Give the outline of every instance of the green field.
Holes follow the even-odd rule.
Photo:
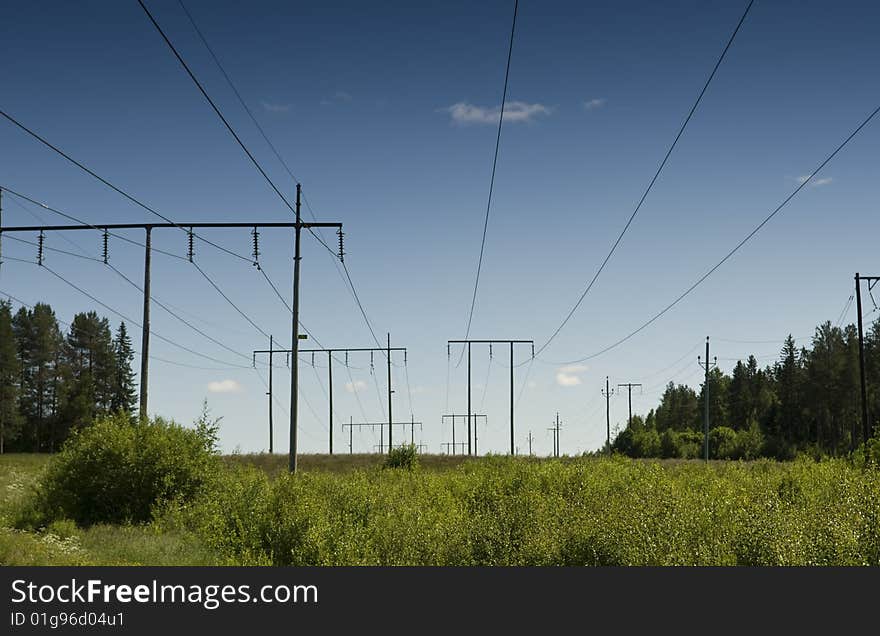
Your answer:
[[[153,523],[134,525],[95,525],[83,528],[63,519],[44,528],[14,529],[16,511],[49,459],[43,455],[7,455],[0,457],[0,564],[189,565],[231,564],[366,565],[880,565],[880,472],[851,466],[843,460],[777,462],[659,462],[622,459],[564,458],[560,460],[493,457],[476,459],[426,456],[415,471],[383,469],[378,455],[303,456],[300,475],[285,475],[286,456],[225,456],[219,479],[210,489],[186,505],[168,505],[156,511]]]

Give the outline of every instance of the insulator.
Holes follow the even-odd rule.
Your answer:
[[[534,345],[532,342],[531,349],[531,357],[534,358],[535,356],[535,352]]]
[[[311,357],[311,366],[315,367],[315,354],[316,353],[312,352]]]
[[[104,228],[103,237],[103,260],[104,264],[108,264],[108,249],[109,237],[108,230]]]
[[[252,255],[254,259],[253,265],[259,270],[260,269],[259,260],[259,233],[256,227],[252,230],[253,244],[253,251]]]
[[[187,231],[188,239],[188,246],[187,257],[190,262],[193,262],[194,252],[194,236],[191,228]]]
[[[287,368],[289,368],[290,358],[290,354],[288,353],[286,353],[286,364]]]
[[[492,342],[491,344],[490,342],[489,347],[490,361],[493,357],[493,353]]]
[[[344,234],[341,229],[337,229],[338,241],[338,256],[341,262],[344,262],[344,254],[345,256],[344,247]]]
[[[347,350],[345,353],[345,366],[348,367],[349,363],[349,353]]]
[[[45,239],[43,230],[41,230],[38,239],[38,265],[43,265],[43,259],[44,239]]]
[[[252,362],[253,368],[256,368],[256,364],[255,360],[256,354],[253,354]]]

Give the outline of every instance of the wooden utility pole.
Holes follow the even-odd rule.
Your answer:
[[[706,336],[705,363],[701,362],[701,359],[698,355],[698,362],[701,367],[705,369],[704,392],[704,460],[708,462],[709,458],[709,428],[710,424],[709,420],[710,416],[709,405],[709,375],[711,370],[717,362],[717,357],[710,364],[709,343],[709,337]]]
[[[387,333],[387,351],[386,355],[387,361],[387,378],[388,400],[388,427],[389,455],[393,447],[392,438],[393,428],[392,405],[392,377],[391,373],[392,363],[391,352],[390,333]]]
[[[274,346],[272,334],[270,335],[270,348],[269,361],[268,384],[268,409],[269,431],[269,454],[273,453],[273,379],[273,352]]]
[[[299,296],[301,250],[301,231],[302,227],[301,214],[301,185],[297,182],[296,189],[295,216],[295,235],[292,303],[291,344],[291,355],[292,359],[290,399],[289,436],[290,443],[289,460],[289,472],[296,473],[298,460],[298,386]]]
[[[606,387],[602,393],[606,401],[606,439],[607,453],[611,455],[610,428],[610,397],[614,394],[614,390],[610,388],[608,375],[606,378]]]
[[[147,226],[145,230],[145,247],[143,301],[141,360],[139,405],[139,422],[145,423],[148,416],[148,381],[149,359],[150,323],[150,298],[151,266],[151,227]]]
[[[529,456],[532,456],[533,454],[532,446],[533,442],[533,437],[532,432],[530,429],[528,437],[529,449]]]
[[[880,277],[872,276],[862,276],[857,272],[855,276],[857,307],[858,334],[859,348],[860,388],[861,412],[861,417],[863,432],[864,450],[866,463],[869,457],[868,441],[872,436],[872,432],[869,417],[867,399],[867,385],[865,367],[864,338],[864,333],[862,313],[861,290],[861,281],[867,281],[869,292],[873,289]]]
[[[448,340],[448,347],[452,344],[466,344],[468,357],[468,390],[467,394],[468,408],[468,413],[471,413],[471,344],[489,344],[491,353],[491,344],[508,344],[510,353],[510,372],[509,376],[510,388],[509,402],[510,406],[510,454],[515,455],[515,438],[514,413],[515,409],[514,392],[514,344],[530,344],[532,348],[532,357],[534,357],[534,342],[530,340],[516,340],[493,339],[489,340]],[[470,446],[471,434],[471,421],[469,417],[468,424],[468,455],[472,454],[472,450]],[[477,453],[476,448],[473,448],[473,455]],[[474,433],[474,446],[476,445],[476,437]]]
[[[629,416],[628,417],[628,429],[632,424],[632,399],[631,401],[633,387],[642,387],[642,384],[638,383],[619,383],[617,388],[626,387],[628,391]]]
[[[548,429],[553,432],[553,437],[554,441],[553,448],[554,456],[558,458],[560,454],[560,423],[559,414],[557,411],[555,422],[555,426]]]

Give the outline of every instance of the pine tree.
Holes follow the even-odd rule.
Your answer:
[[[21,376],[21,368],[14,335],[11,304],[7,302],[0,302],[0,454],[4,453],[8,441],[13,441],[19,436],[22,420],[19,411],[19,395]]]
[[[114,362],[114,373],[113,392],[110,407],[113,412],[123,411],[133,417],[137,397],[133,372],[131,366],[134,356],[131,340],[127,332],[126,326],[123,321],[120,324],[113,342]]]

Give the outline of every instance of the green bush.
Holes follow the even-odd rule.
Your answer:
[[[158,418],[149,423],[133,424],[125,416],[116,416],[99,421],[71,436],[59,453],[51,459],[43,476],[38,483],[30,507],[20,518],[25,525],[45,525],[59,519],[71,519],[79,524],[145,522],[150,520],[154,506],[173,499],[185,499],[193,497],[217,471],[218,459],[210,449],[211,441],[198,432]]]
[[[415,469],[418,465],[418,456],[417,447],[413,444],[408,444],[392,449],[384,460],[384,468],[400,468],[410,470]]]
[[[726,426],[720,426],[710,430],[709,437],[709,444],[710,456],[714,459],[735,459],[737,456],[737,445],[738,437],[736,431]]]

